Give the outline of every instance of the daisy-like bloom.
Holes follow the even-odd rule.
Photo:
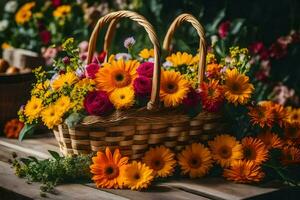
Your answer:
[[[184,65],[186,66],[190,66],[195,64],[195,60],[197,60],[192,58],[194,58],[193,55],[189,54],[185,52],[184,53],[178,52],[175,54],[171,54],[171,56],[169,56],[165,59],[168,61],[173,64],[171,65],[174,67],[179,67]]]
[[[282,140],[277,134],[270,132],[264,132],[266,133],[262,133],[258,135],[258,137],[265,145],[267,149],[281,149],[283,145],[283,141]]]
[[[201,97],[202,105],[204,109],[210,112],[215,112],[219,110],[224,100],[223,91],[221,84],[220,86],[218,80],[212,80],[208,83],[203,82],[201,85],[201,91],[200,93]]]
[[[250,120],[253,125],[257,124],[258,125],[263,128],[266,126],[268,127],[272,127],[273,123],[274,123],[274,119],[273,112],[265,106],[261,105],[258,105],[254,107],[249,107],[249,110],[248,115],[250,116]]]
[[[62,5],[58,7],[53,11],[53,16],[57,18],[63,18],[68,15],[71,11],[72,7],[69,5]]]
[[[278,123],[280,127],[283,127],[285,120],[286,122],[287,117],[287,113],[285,109],[282,105],[274,103],[267,105],[267,109],[268,109],[272,112],[274,120],[274,121]]]
[[[239,183],[246,183],[259,182],[263,179],[265,175],[260,166],[255,164],[254,162],[248,161],[244,161],[240,160],[238,161],[234,161],[230,167],[230,168],[224,170],[223,176],[228,180],[233,181]]]
[[[120,88],[113,91],[109,96],[110,100],[116,108],[117,109],[125,109],[130,107],[133,106],[135,97],[133,88],[129,87],[123,87],[125,88]]]
[[[292,146],[287,146],[283,148],[282,152],[282,156],[281,160],[282,164],[287,165],[296,164],[300,164],[300,149],[296,147]]]
[[[210,149],[211,149],[214,160],[223,167],[227,167],[230,166],[233,161],[242,159],[243,157],[243,152],[242,145],[237,141],[235,137],[229,135],[223,134],[224,135],[219,135],[214,138],[214,140],[208,142]]]
[[[153,170],[146,166],[147,165],[140,162],[134,161],[130,164],[128,164],[125,170],[124,177],[124,184],[132,190],[137,190],[146,189],[151,183],[154,178],[153,174]]]
[[[74,83],[78,81],[78,78],[75,73],[71,72],[67,72],[67,73],[59,75],[59,76],[55,78],[55,79],[52,83],[52,88],[55,90],[59,90],[65,86],[70,86],[74,84]]]
[[[154,57],[154,50],[152,49],[142,49],[144,50],[140,51],[139,56],[144,59],[148,59]]]
[[[28,122],[31,123],[32,123],[33,120],[37,119],[40,115],[41,112],[43,108],[42,100],[34,96],[27,102],[24,112],[26,117],[28,118]]]
[[[179,72],[171,71],[163,71],[162,73],[161,80],[160,95],[161,99],[166,107],[175,107],[182,103],[183,99],[186,97],[190,87],[189,82],[182,77]]]
[[[293,125],[300,126],[300,108],[296,109],[290,108],[292,107],[287,107],[286,110],[287,114],[286,123]]]
[[[251,137],[244,137],[241,142],[243,147],[244,156],[244,160],[249,161],[251,161],[259,165],[260,164],[264,162],[268,159],[268,151],[266,147],[262,141],[260,139]]]
[[[150,150],[145,153],[143,160],[144,163],[153,170],[156,177],[166,177],[172,175],[174,168],[176,164],[175,158],[175,154],[169,149],[163,146],[158,146],[160,147],[150,148]]]
[[[120,153],[119,149],[116,149],[112,155],[112,153],[108,147],[105,149],[105,153],[100,151],[96,153],[98,154],[92,158],[92,160],[93,164],[90,166],[91,172],[93,175],[92,180],[97,184],[95,185],[99,188],[122,188],[124,183],[124,175],[125,171],[128,161],[128,157],[122,157]]]
[[[55,103],[56,108],[63,114],[67,112],[71,107],[71,99],[67,96],[61,96]]]
[[[297,144],[300,144],[300,128],[298,126],[292,125],[287,125],[284,130],[284,135],[285,139],[292,141]]]
[[[219,78],[220,74],[221,66],[219,64],[215,63],[210,63],[212,64],[208,64],[206,67],[206,76],[209,78]]]
[[[207,148],[202,144],[194,143],[191,145],[186,147],[178,156],[178,161],[182,171],[182,174],[188,174],[192,178],[202,177],[207,174],[211,167],[213,162],[212,158],[211,153],[208,148]]]
[[[53,104],[51,105],[50,105],[41,112],[42,120],[46,126],[50,129],[51,129],[55,126],[60,125],[58,124],[62,123],[62,114],[60,110]]]
[[[32,16],[32,12],[31,9],[36,5],[35,2],[30,2],[25,4],[18,10],[18,11],[15,16],[15,19],[16,23],[22,25],[30,20]]]
[[[233,70],[227,69],[226,72],[225,79],[225,83],[224,87],[225,97],[230,103],[234,103],[234,105],[243,104],[241,105],[246,104],[251,97],[251,95],[254,90],[254,86],[250,83],[249,82],[249,77],[243,74],[240,74],[236,68],[232,69]]]
[[[117,60],[110,59],[110,62],[106,63],[103,64],[104,67],[100,68],[100,69],[96,75],[95,81],[96,83],[96,87],[100,90],[104,91],[110,94],[111,93],[116,89],[125,87],[132,86],[134,80],[137,76],[137,69],[140,64],[139,62],[135,60],[131,60],[125,61],[122,59],[115,61]]]

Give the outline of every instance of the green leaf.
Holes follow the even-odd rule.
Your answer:
[[[28,156],[28,158],[37,163],[38,161],[38,159],[37,158],[32,156]]]
[[[32,135],[36,127],[36,124],[25,124],[25,125],[22,129],[19,135],[19,141],[22,141],[26,136],[31,135]]]
[[[223,19],[224,19],[226,12],[226,8],[225,8],[221,10],[220,11],[217,15],[212,24],[208,25],[206,28],[207,32],[212,33],[216,33],[217,31],[218,26]]]
[[[244,24],[245,20],[246,19],[236,19],[232,21],[231,25],[230,34],[234,35],[240,32],[241,29]]]
[[[60,153],[58,153],[54,151],[48,150],[48,151],[55,160],[59,160],[61,158],[59,154]]]
[[[70,114],[65,120],[65,122],[69,127],[73,127],[75,126],[83,119],[84,115],[80,113],[75,112],[75,113]]]

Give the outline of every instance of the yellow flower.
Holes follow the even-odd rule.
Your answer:
[[[52,88],[55,90],[59,90],[64,86],[70,86],[74,84],[74,83],[78,81],[78,77],[74,74],[76,73],[71,72],[67,72],[67,73],[60,75],[52,82]]]
[[[120,88],[113,91],[110,96],[110,100],[116,108],[117,109],[125,109],[131,107],[134,103],[134,98],[135,98],[134,94],[134,90],[130,87],[123,87],[125,88]]]
[[[189,86],[190,88],[189,82],[182,77],[179,72],[171,71],[163,71],[162,74],[161,80],[160,95],[161,99],[166,107],[175,107],[182,103],[183,100],[186,96],[189,91]]]
[[[57,18],[62,18],[69,14],[70,13],[72,8],[71,7],[70,5],[62,5],[58,7],[57,6],[56,10],[53,11],[53,16]]]
[[[3,44],[2,42],[1,48],[3,49],[7,49],[13,47],[6,42],[4,42]]]
[[[148,150],[145,154],[143,161],[146,165],[152,169],[157,177],[166,177],[172,175],[176,162],[174,158],[175,156],[173,152],[171,152],[171,150],[163,146],[159,146],[159,147],[151,148],[150,148],[149,152]]]
[[[46,126],[50,129],[51,129],[55,126],[60,125],[58,124],[62,123],[62,114],[58,108],[54,105],[50,105],[41,112],[42,120]]]
[[[34,95],[27,103],[25,107],[24,113],[28,118],[29,123],[33,123],[31,122],[36,119],[40,116],[40,114],[43,108],[42,100],[37,98]]]
[[[133,82],[137,75],[137,74],[136,70],[140,63],[139,62],[135,60],[131,60],[125,61],[122,59],[115,61],[116,60],[111,60],[111,62],[102,64],[105,65],[97,72],[95,80],[96,82],[96,87],[100,90],[105,91],[109,93],[113,92],[115,89],[130,86],[132,86]]]
[[[251,161],[259,165],[260,164],[264,162],[268,159],[268,151],[266,147],[263,142],[259,139],[251,137],[244,137],[241,142],[243,147],[244,157],[245,160],[247,161]]]
[[[93,79],[87,78],[85,78],[77,82],[76,87],[88,89],[86,90],[90,91],[94,90],[95,81]]]
[[[181,168],[183,174],[189,174],[190,178],[202,177],[207,174],[209,170],[212,166],[213,161],[212,158],[211,153],[208,148],[207,148],[202,144],[193,143],[192,145],[186,147],[178,156],[178,161]]]
[[[208,142],[209,145],[212,152],[213,157],[216,161],[218,163],[223,167],[226,167],[230,166],[233,161],[238,160],[243,158],[243,155],[242,146],[233,136],[227,135],[219,135],[214,138],[214,140]]]
[[[210,64],[218,62],[217,61],[217,60],[214,54],[212,53],[207,53],[206,60],[206,64]]]
[[[195,64],[197,60],[197,56],[196,58],[192,57],[194,56],[185,52],[184,53],[178,52],[175,54],[170,54],[172,55],[168,57],[165,59],[171,63],[172,63],[173,68],[174,67],[179,67],[183,65],[190,66]]]
[[[144,59],[148,59],[152,57],[154,57],[154,50],[152,49],[143,49],[139,54],[140,57]]]
[[[25,4],[24,4],[18,11],[15,16],[15,19],[16,23],[22,25],[27,22],[31,19],[32,15],[31,9],[35,6],[35,2],[30,2]]]
[[[296,108],[287,107],[286,109],[287,115],[286,122],[289,124],[293,125],[298,126],[300,127],[300,108],[296,109]]]
[[[242,161],[241,160],[233,162],[229,169],[225,169],[223,175],[227,180],[233,181],[239,183],[246,183],[257,182],[261,181],[264,177],[265,175],[262,170],[261,167],[250,161]]]
[[[134,161],[126,167],[124,175],[124,184],[132,190],[137,190],[146,189],[151,183],[154,177],[153,174],[153,170],[144,164],[143,164],[140,162]]]
[[[92,180],[97,184],[95,185],[99,188],[115,188],[115,189],[124,187],[123,186],[124,180],[123,176],[125,171],[126,165],[128,161],[128,157],[122,157],[120,153],[119,149],[116,149],[113,154],[111,152],[109,148],[106,148],[105,153],[103,152],[97,152],[97,155],[92,158],[93,164],[90,166],[91,172],[93,175]]]
[[[245,75],[238,72],[236,68],[235,68],[231,70],[229,68],[226,72],[226,75],[224,88],[225,96],[229,103],[230,102],[236,104],[234,105],[242,104],[246,104],[251,97],[251,95],[254,89],[254,86],[250,83],[249,82],[249,77]]]
[[[55,105],[58,111],[61,112],[62,115],[66,113],[71,107],[71,101],[69,97],[67,96],[61,96],[55,103]]]

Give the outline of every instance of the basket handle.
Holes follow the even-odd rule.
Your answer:
[[[97,38],[98,38],[98,34],[105,24],[112,22],[117,22],[121,18],[129,18],[144,27],[149,36],[150,40],[154,47],[154,69],[152,83],[152,89],[151,96],[150,100],[147,105],[147,109],[152,110],[157,109],[159,105],[160,80],[160,75],[161,71],[160,64],[160,45],[156,34],[152,25],[142,16],[137,13],[130,11],[122,10],[124,11],[119,11],[110,13],[100,18],[97,23],[92,33],[89,41],[88,52],[88,64],[90,64],[92,60],[95,51]]]
[[[189,22],[196,30],[200,38],[199,43],[199,53],[198,74],[198,79],[199,87],[201,86],[200,85],[203,81],[204,77],[206,60],[206,50],[207,48],[205,38],[205,32],[203,27],[200,23],[193,15],[185,13],[180,15],[173,21],[168,30],[163,42],[163,49],[168,51],[169,53],[170,49],[170,46],[171,40],[176,29],[184,22]]]

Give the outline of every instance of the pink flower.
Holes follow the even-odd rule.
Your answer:
[[[39,35],[41,39],[43,44],[46,45],[50,43],[51,41],[52,36],[50,32],[46,30],[42,31],[39,33]]]
[[[292,39],[293,40],[291,36],[282,36],[277,39],[277,43],[279,43],[283,48],[287,48],[288,45],[292,43]]]
[[[104,62],[106,57],[106,52],[104,51],[100,52],[102,53],[96,54],[93,58],[92,63],[100,64]]]
[[[293,43],[297,43],[300,42],[300,33],[295,31],[292,31],[291,33],[292,41]]]
[[[278,84],[280,85],[275,86],[272,93],[275,95],[273,99],[273,101],[274,101],[282,105],[285,105],[286,102],[294,96],[295,92],[293,89],[290,89],[286,86],[281,83]]]
[[[186,108],[194,108],[198,105],[200,105],[201,97],[200,98],[200,93],[195,90],[191,88],[188,94],[187,93],[187,97],[183,100],[183,104],[185,107]]]
[[[226,22],[222,22],[219,27],[218,29],[218,33],[219,35],[222,39],[226,37],[228,36],[226,35],[228,35],[231,23],[230,21],[224,21]]]
[[[48,47],[50,48],[43,48],[42,51],[42,55],[46,62],[46,65],[52,65],[53,63],[53,61],[57,54],[59,50],[56,48]]]
[[[283,46],[280,44],[276,42],[277,43],[273,43],[270,48],[270,57],[277,59],[283,58],[287,53],[287,50],[285,46]]]
[[[141,64],[140,65],[137,69],[137,73],[141,76],[146,76],[144,77],[152,78],[153,76],[154,63],[150,62],[145,62]]]
[[[80,53],[83,53],[88,51],[88,45],[89,45],[88,41],[84,41],[80,42],[78,46],[79,48]]]
[[[139,76],[139,77],[135,79],[133,84],[135,92],[137,96],[146,97],[150,95],[151,94],[152,84],[152,80],[150,78],[143,76]]]
[[[90,64],[85,67],[85,71],[86,77],[93,79],[94,79],[96,74],[100,68],[100,67],[99,65],[95,63],[92,63]]]
[[[85,97],[84,104],[85,110],[91,115],[99,115],[101,116],[106,115],[112,111],[113,109],[113,105],[110,101],[108,96],[105,92],[101,91],[93,91],[95,92],[91,92]]]

